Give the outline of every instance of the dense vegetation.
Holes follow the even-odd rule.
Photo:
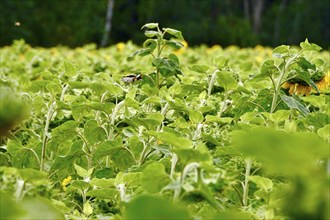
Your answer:
[[[245,50],[234,46],[223,48],[219,46],[190,48],[179,31],[170,28],[160,29],[156,23],[145,25],[147,38],[142,49],[129,42],[99,50],[92,44],[72,50],[65,47],[43,48],[34,48],[22,41],[15,41],[13,45],[1,48],[1,106],[0,199],[1,219],[220,219],[329,219],[329,96],[329,52],[321,51],[320,47],[307,41],[301,43],[299,47],[280,46],[274,49],[259,46]],[[129,83],[122,82],[122,77],[133,73],[142,75],[142,79]],[[285,82],[293,84],[288,91],[282,88]]]
[[[181,30],[190,45],[206,44],[211,46],[218,43],[223,46],[236,45],[243,47],[254,46],[258,44],[271,46],[275,47],[282,44],[293,44],[297,45],[307,37],[312,42],[316,42],[325,49],[329,49],[330,29],[330,1],[326,0],[221,0],[114,0],[112,26],[110,36],[110,43],[125,42],[131,39],[134,43],[141,44],[144,40],[139,31],[139,27],[148,22],[156,21],[163,24]],[[107,7],[107,0],[90,1],[74,0],[1,0],[0,5],[0,46],[12,44],[13,40],[24,38],[30,45],[47,47],[60,45],[67,45],[73,47],[81,46],[93,42],[100,45],[104,30]],[[259,14],[257,9],[258,3],[262,4]],[[15,22],[20,22],[20,26],[15,26]]]

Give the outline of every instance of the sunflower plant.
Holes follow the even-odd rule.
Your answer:
[[[324,75],[324,73],[317,69],[316,65],[308,60],[303,56],[304,52],[309,51],[319,51],[323,48],[313,43],[309,43],[308,38],[304,42],[300,43],[300,49],[298,50],[287,45],[282,45],[274,49],[272,54],[274,58],[280,59],[280,62],[274,62],[277,60],[266,60],[263,64],[261,68],[260,74],[257,75],[256,78],[260,78],[269,77],[272,82],[273,88],[273,95],[270,113],[273,113],[276,109],[279,103],[278,97],[280,96],[281,92],[281,87],[288,88],[287,83],[292,82],[296,82],[298,81],[303,83],[304,87],[298,87],[298,90],[296,90],[296,94],[308,94],[312,87],[315,91],[320,92],[318,87],[314,81],[321,79]],[[291,104],[287,103],[287,99],[291,102],[295,102],[294,99],[290,99],[282,98],[282,99],[288,106]],[[290,90],[289,93],[293,95],[293,91]]]
[[[185,42],[181,32],[177,30],[170,28],[160,28],[158,23],[149,23],[144,25],[141,29],[147,29],[144,34],[148,38],[143,44],[143,48],[134,52],[131,56],[128,57],[128,60],[132,60],[133,57],[138,56],[145,56],[149,55],[152,56],[152,64],[157,70],[153,73],[146,75],[152,82],[154,86],[158,89],[160,88],[165,79],[171,76],[176,76],[183,73],[180,69],[180,65],[178,57],[172,53],[167,56],[163,56],[164,48],[168,46],[176,50],[184,47],[183,41]],[[170,35],[172,39],[166,39],[164,35]]]

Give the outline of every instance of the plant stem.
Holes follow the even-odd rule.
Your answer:
[[[224,100],[222,102],[218,115],[218,117],[221,117],[223,113],[227,109],[226,106],[227,105],[226,100],[227,100],[229,96],[232,92],[230,89],[229,91],[225,91],[224,96]]]
[[[47,137],[49,128],[50,121],[56,111],[55,106],[56,106],[56,102],[55,97],[54,99],[48,110],[47,114],[46,119],[43,136],[41,153],[40,164],[40,171],[44,171],[44,167],[46,154],[46,147],[48,139]],[[61,96],[60,97],[60,101],[63,101],[65,93],[69,87],[68,83],[62,90]]]
[[[282,82],[286,74],[289,67],[295,60],[303,51],[302,49],[301,51],[294,56],[292,57],[286,62],[286,61],[284,58],[283,65],[284,63],[282,71],[280,71],[280,75],[278,81],[277,81],[274,89],[274,93],[271,108],[270,113],[273,113],[275,110],[278,104],[277,101],[278,101],[278,97],[280,92],[281,85],[284,83]],[[274,85],[274,82],[273,83]]]
[[[251,158],[247,158],[245,161],[245,179],[243,187],[243,205],[246,206],[248,205],[248,198],[249,184],[249,180],[248,178],[250,175],[251,168],[252,164],[252,160]]]
[[[217,70],[214,71],[209,82],[208,87],[208,96],[210,96],[212,91],[212,89],[216,79],[216,75],[218,71],[219,72],[218,68]]]
[[[56,101],[53,101],[48,110],[47,114],[46,119],[43,136],[42,145],[41,153],[40,166],[40,171],[44,171],[44,167],[46,154],[46,147],[48,138],[47,138],[50,121],[55,111],[54,108],[56,104]]]

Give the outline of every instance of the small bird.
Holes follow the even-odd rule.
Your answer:
[[[122,81],[126,83],[131,83],[142,79],[142,76],[139,74],[131,74],[127,75],[123,77],[122,76]]]

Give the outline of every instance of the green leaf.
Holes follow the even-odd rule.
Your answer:
[[[330,119],[330,115],[325,113],[319,112],[313,112],[307,116],[303,119],[303,122],[308,126],[312,126],[316,129],[322,128],[323,127],[328,124],[329,124]]]
[[[75,89],[84,89],[89,87],[90,86],[90,82],[73,81],[72,81],[68,82],[68,83],[70,87],[70,88]]]
[[[273,56],[275,56],[277,58],[281,58],[287,56],[290,50],[290,46],[284,45],[283,45],[276,47],[273,51]]]
[[[214,115],[207,115],[205,118],[205,122],[215,122],[221,124],[230,124],[233,120],[233,118],[229,117],[221,117]]]
[[[125,106],[134,108],[138,110],[140,109],[139,104],[140,103],[130,98],[126,98],[125,101]]]
[[[93,209],[89,201],[86,201],[83,205],[83,213],[87,216],[91,215],[93,213]]]
[[[69,120],[54,129],[53,128],[51,140],[52,138],[52,140],[60,143],[68,140],[71,140],[77,136],[76,129],[78,127],[78,123],[72,120]]]
[[[110,141],[108,140],[97,146],[96,150],[93,153],[93,160],[95,161],[102,158],[103,157],[110,155],[112,152],[112,148],[121,147],[122,147],[122,140],[123,139],[119,138],[112,141]]]
[[[295,98],[281,94],[281,98],[287,105],[290,109],[295,109],[297,110],[304,116],[308,115],[310,113],[309,110],[298,101]]]
[[[83,178],[88,177],[90,177],[89,172],[85,169],[76,164],[74,164],[74,167],[78,175]]]
[[[184,148],[191,148],[192,146],[192,142],[189,140],[185,138],[179,136],[173,133],[167,132],[161,132],[157,133],[157,138],[165,143],[172,145],[175,148],[183,149]]]
[[[147,40],[143,43],[143,47],[145,48],[149,48],[151,51],[155,51],[154,50],[157,46],[157,40],[153,39],[149,39]]]
[[[93,178],[90,183],[93,186],[100,188],[110,188],[114,187],[114,179],[103,179]]]
[[[95,93],[96,91],[97,96],[101,97],[108,89],[108,87],[107,86],[103,84],[98,82],[95,82],[91,84],[90,87]],[[112,85],[111,85],[112,87],[114,86]]]
[[[58,95],[56,94],[61,94],[62,90],[62,88],[60,84],[61,83],[55,82],[49,82],[48,84],[47,82],[46,89],[54,96]]]
[[[74,182],[73,180],[68,188],[68,192],[70,187],[71,189],[69,190],[74,189],[79,189],[84,191],[84,190],[89,188],[90,186],[90,184],[84,181],[80,180],[74,180]]]
[[[187,164],[191,162],[201,162],[203,161],[210,162],[211,157],[209,152],[207,148],[204,144],[199,144],[196,149],[174,149],[173,152],[175,152],[178,156],[182,162],[183,164]]]
[[[127,219],[149,219],[158,220],[165,219],[169,220],[188,219],[193,219],[189,214],[188,210],[179,204],[171,203],[171,202],[158,197],[147,195],[140,195],[127,204],[127,209],[124,215]],[[140,211],[145,210],[146,206],[148,211]]]
[[[155,37],[155,36],[159,37],[160,35],[160,33],[156,31],[152,31],[148,30],[144,32],[145,36],[147,36],[149,38]]]
[[[199,65],[195,64],[195,65],[189,67],[190,70],[200,73],[205,73],[209,70],[210,66],[206,65]]]
[[[276,123],[278,123],[284,121],[289,118],[290,112],[289,110],[279,110],[274,113],[263,112],[262,114],[267,118],[272,121]]]
[[[182,48],[183,47],[185,46],[180,42],[176,40],[169,40],[166,42],[166,46],[167,45],[177,50],[178,49]]]
[[[271,174],[278,174],[292,176],[306,175],[314,169],[315,158],[320,158],[325,157],[328,153],[328,147],[319,136],[313,133],[306,132],[294,133],[288,133],[282,130],[276,130],[268,127],[257,127],[248,132],[233,133],[232,136],[233,144],[238,151],[238,152],[248,156],[254,157],[263,164],[265,171]]]
[[[111,102],[107,103],[91,102],[89,105],[91,109],[99,111],[102,111],[107,114],[111,114],[113,109],[114,109],[116,105],[115,104]]]
[[[218,69],[222,69],[228,66],[229,58],[227,57],[221,56],[216,57],[213,61],[213,63],[215,63],[217,65]]]
[[[312,50],[319,51],[323,49],[319,46],[313,43],[309,43],[308,38],[307,40],[307,37],[305,41],[300,43],[300,47],[304,50]]]
[[[157,124],[153,124],[153,126],[158,126],[162,124],[160,123],[162,123],[164,119],[164,115],[158,112],[153,112],[155,113],[151,113],[147,116],[149,117],[147,118],[152,120],[157,121]]]
[[[310,62],[303,57],[299,57],[297,60],[297,64],[304,70],[309,70],[307,69],[316,70],[316,68],[315,64],[310,63]]]
[[[103,127],[99,127],[96,121],[97,120],[90,120],[86,122],[84,126],[84,135],[90,144],[93,145],[105,140],[106,140],[107,137],[106,132]]]
[[[141,187],[141,179],[142,173],[140,172],[130,172],[122,173],[124,172],[119,172],[116,176],[115,181],[115,185],[117,186],[120,184],[125,184],[126,187],[133,188]]]
[[[299,79],[305,82],[309,85],[313,87],[316,91],[320,93],[320,92],[317,86],[313,80],[312,80],[310,75],[308,71],[306,70],[302,70],[296,69],[295,72],[295,79]]]
[[[40,180],[45,179],[46,181],[47,177],[47,173],[40,171],[28,168],[24,168],[26,169],[22,169],[18,170],[18,172],[22,178],[23,180],[28,182]]]
[[[321,137],[326,141],[328,142],[326,143],[330,143],[330,124],[328,124],[323,127],[317,130],[317,134]]]
[[[70,63],[68,61],[64,61],[64,66],[66,75],[69,77],[73,77],[77,75],[77,71],[75,67]]]
[[[189,118],[190,120],[193,124],[197,124],[201,123],[204,119],[204,118],[201,112],[197,111],[198,110],[191,109],[189,114]]]
[[[135,164],[135,160],[132,154],[128,149],[121,147],[112,147],[110,150],[109,158],[113,161],[119,170],[124,171],[126,170]]]
[[[234,77],[232,72],[226,71],[220,71],[218,72],[217,73],[217,80],[220,86],[222,86],[226,91],[233,90],[237,89],[238,87],[238,83]]]
[[[169,88],[168,92],[172,95],[180,94],[181,90],[182,90],[181,87],[180,83],[178,82],[177,81],[174,85]]]
[[[201,134],[203,139],[206,143],[207,144],[209,143],[216,146],[221,146],[221,142],[211,135],[206,133],[203,133]]]
[[[33,198],[27,198],[22,201],[19,205],[24,211],[24,215],[17,219],[36,219],[34,220],[41,219],[49,219],[64,220],[66,219],[63,214],[62,212],[63,210],[59,211],[49,199],[42,197],[37,197]],[[1,206],[1,208],[1,213],[3,210]]]
[[[264,62],[261,68],[260,74],[256,75],[255,79],[256,77],[257,79],[261,78],[270,77],[274,75],[279,73],[279,71],[277,67],[275,66],[274,61],[275,60],[268,60]]]
[[[118,87],[120,86],[114,85],[108,85],[108,86],[107,88],[110,93],[111,94],[115,96],[116,97],[117,97],[123,94],[123,92],[122,88]]]
[[[147,48],[143,49],[138,50],[132,54],[127,58],[128,61],[132,60],[135,56],[145,56],[151,54],[153,51],[153,49]]]
[[[8,193],[5,193],[2,189],[0,192],[0,211],[1,209],[0,215],[0,219],[4,219],[2,220],[9,219],[22,219],[23,214],[24,216],[25,211],[20,204],[13,200],[12,195]]]
[[[248,179],[253,182],[261,189],[264,191],[268,192],[272,191],[273,187],[273,183],[272,180],[271,180],[267,178],[255,175],[253,176],[249,176]]]
[[[170,181],[169,175],[165,172],[165,168],[163,164],[158,162],[155,162],[150,164],[143,170],[142,175],[142,187],[148,192],[152,194],[155,193],[160,192]]]
[[[164,33],[167,33],[175,37],[176,39],[184,41],[184,39],[182,35],[181,31],[176,30],[171,28],[163,28]]]
[[[129,139],[129,148],[132,153],[136,159],[140,158],[140,156],[144,148],[144,146],[142,142],[141,141],[138,136],[135,135],[133,136]]]
[[[144,25],[141,27],[141,31],[143,28],[153,29],[158,27],[159,26],[158,23],[148,23]]]
[[[119,196],[119,191],[116,189],[94,189],[87,192],[87,196],[95,197],[100,199],[104,199],[117,200]]]

